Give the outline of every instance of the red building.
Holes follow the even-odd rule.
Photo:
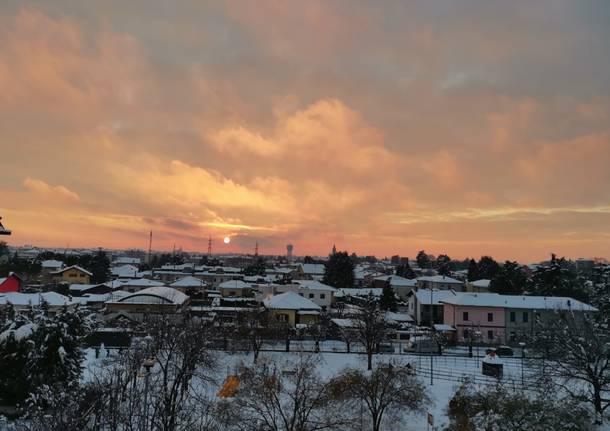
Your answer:
[[[22,281],[16,274],[12,273],[8,277],[4,278],[0,278],[0,293],[17,292],[21,291],[21,285]]]

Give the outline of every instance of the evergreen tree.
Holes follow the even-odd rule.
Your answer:
[[[436,261],[436,265],[438,274],[446,276],[449,276],[451,272],[451,259],[448,255],[444,254],[442,254],[437,257]]]
[[[261,257],[256,257],[252,264],[247,266],[244,270],[244,274],[247,276],[264,276],[266,272],[265,260]]]
[[[82,265],[82,267],[92,272],[91,282],[95,284],[103,283],[109,280],[111,275],[110,268],[110,261],[107,255],[104,251],[100,249],[94,255],[89,257]]]
[[[426,269],[430,268],[431,264],[430,257],[426,254],[424,250],[420,250],[417,255],[416,259],[418,266],[422,269]]]
[[[396,271],[396,275],[406,278],[411,279],[417,278],[415,273],[410,266],[408,257],[404,263],[397,266]]]
[[[382,310],[391,311],[397,311],[397,301],[394,289],[392,287],[389,281],[385,283],[385,284],[382,290],[382,294],[380,298],[379,305]]]
[[[577,276],[577,273],[563,257],[558,259],[555,254],[552,254],[551,259],[548,265],[543,265],[537,268],[533,275],[528,288],[531,294],[545,296],[565,296],[584,301],[588,301],[588,295],[584,285],[584,280]]]
[[[492,280],[496,276],[500,269],[500,265],[490,256],[482,256],[479,261],[478,264],[479,279],[487,279]]]
[[[501,294],[514,295],[519,295],[523,293],[527,283],[527,279],[520,265],[516,262],[506,261],[496,276],[496,277],[491,280],[490,285],[490,291]]]
[[[353,288],[355,283],[354,269],[354,265],[347,252],[337,252],[330,255],[328,260],[325,264],[325,274],[323,280],[324,283],[337,288]]]
[[[468,281],[475,281],[481,279],[477,262],[473,259],[470,259],[468,266],[468,273],[467,275]]]

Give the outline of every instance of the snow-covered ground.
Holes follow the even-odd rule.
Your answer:
[[[447,356],[436,356],[432,357],[433,383],[430,378],[430,356],[425,356],[401,354],[378,354],[374,356],[374,364],[392,361],[397,364],[411,364],[425,383],[433,403],[429,406],[426,413],[410,415],[406,429],[415,431],[428,429],[426,420],[428,411],[434,416],[435,425],[434,429],[442,430],[447,423],[446,409],[449,401],[462,379],[469,376],[476,384],[485,385],[495,385],[495,378],[483,376],[481,372],[482,363],[480,358],[474,358]],[[366,368],[366,356],[362,354],[334,353],[326,352],[324,353],[306,353],[314,356],[321,376],[328,379],[346,367],[353,367]],[[218,382],[222,383],[227,376],[234,373],[239,363],[243,362],[249,365],[252,361],[252,355],[248,353],[229,353],[218,351]],[[521,388],[522,377],[521,358],[504,358],[504,381]],[[297,357],[300,353],[292,351],[288,353],[275,351],[265,351],[260,353],[260,358],[267,358],[271,360],[284,361]],[[85,371],[85,380],[97,368],[102,366],[102,358],[96,359],[94,350],[88,350]],[[523,372],[523,381],[526,387],[532,383],[532,376],[536,371],[525,362]],[[212,388],[213,393],[217,393],[219,388]]]

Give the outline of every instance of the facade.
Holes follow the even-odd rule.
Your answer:
[[[451,291],[447,290],[416,289],[411,291],[407,297],[408,311],[418,326],[430,326],[430,313],[432,313],[433,324],[440,324],[444,322],[443,304],[441,301],[446,297],[453,294]]]
[[[17,292],[21,291],[22,280],[14,273],[10,273],[8,277],[0,278],[0,293]]]
[[[51,272],[54,282],[65,282],[71,284],[90,284],[90,281],[93,274],[90,272],[76,265],[71,266],[57,271]]]
[[[441,301],[444,305],[444,323],[451,325],[457,330],[457,341],[475,340],[488,343],[499,343],[516,342],[535,331],[538,323],[543,324],[569,312],[578,319],[589,313],[598,311],[593,307],[571,298],[512,295],[501,295],[494,293],[456,293],[445,298]]]
[[[248,297],[253,295],[253,286],[241,280],[230,280],[222,283],[218,285],[218,289],[222,297]]]
[[[317,323],[321,307],[308,299],[301,296],[294,292],[286,292],[271,297],[264,300],[263,304],[270,313],[273,318],[279,321],[287,323],[290,327],[303,324],[312,324]]]
[[[186,308],[190,302],[190,298],[186,295],[178,290],[163,286],[155,286],[133,293],[105,302],[106,313],[123,312],[133,314],[175,314],[180,312]]]
[[[119,280],[121,284],[120,288],[125,291],[133,293],[149,288],[154,287],[164,286],[164,283],[160,281],[142,278],[138,279],[123,279]]]
[[[462,281],[455,279],[451,277],[439,275],[432,276],[425,276],[417,278],[417,287],[421,289],[428,289],[447,290],[452,289],[456,291],[462,291],[464,288],[464,284]]]
[[[272,295],[278,295],[287,292],[293,292],[304,298],[306,298],[313,302],[325,310],[330,308],[335,299],[335,293],[337,289],[331,286],[326,285],[316,280],[296,280],[290,284],[261,284],[257,286],[259,294],[263,297],[268,297]]]

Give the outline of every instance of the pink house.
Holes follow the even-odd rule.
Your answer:
[[[474,340],[489,343],[501,343],[505,342],[505,307],[477,304],[477,293],[467,294],[462,293],[457,295],[449,296],[442,300],[443,304],[444,323],[454,326],[456,329],[457,342],[461,342],[468,341],[472,336]]]

